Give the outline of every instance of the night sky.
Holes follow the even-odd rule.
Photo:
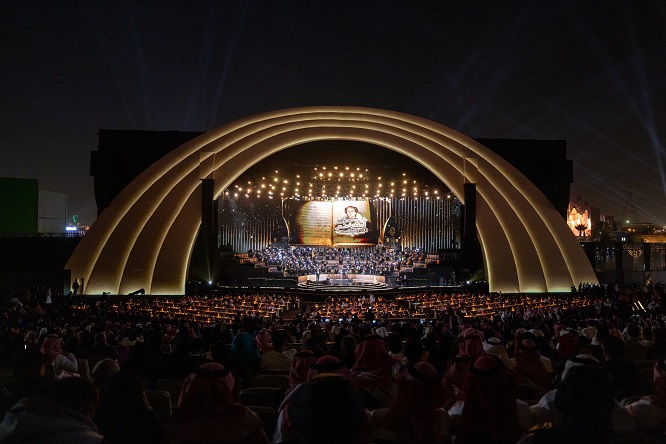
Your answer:
[[[82,223],[93,223],[96,212],[90,168],[90,150],[96,150],[98,129],[206,131],[239,118],[272,110],[311,105],[352,105],[389,109],[428,118],[472,137],[567,140],[568,157],[575,162],[571,198],[582,197],[605,214],[634,221],[666,224],[666,2],[656,1],[388,1],[123,1],[67,2],[5,0],[0,6],[0,177],[38,178],[41,189],[68,194],[68,214],[78,214]]]

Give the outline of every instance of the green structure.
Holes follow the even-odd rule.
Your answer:
[[[0,233],[10,233],[15,234],[34,233],[38,233],[38,208],[39,190],[38,181],[30,179],[0,178]]]

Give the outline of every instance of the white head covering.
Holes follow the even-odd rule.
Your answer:
[[[569,370],[570,369],[577,366],[588,365],[597,365],[601,363],[594,357],[590,355],[586,354],[579,354],[574,357],[569,359],[565,362],[565,366],[563,371],[561,375],[561,379],[565,378]]]
[[[539,329],[535,328],[528,331],[533,334],[538,338],[539,337],[544,337],[544,333]]]

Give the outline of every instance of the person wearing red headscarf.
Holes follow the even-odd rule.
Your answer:
[[[423,443],[442,444],[450,442],[450,420],[447,410],[442,407],[445,397],[444,387],[441,382],[441,378],[434,366],[426,361],[421,361],[408,369],[408,374],[400,381],[397,395],[390,407],[373,411],[370,424],[371,432],[371,442],[376,441],[383,442],[387,441],[411,444]]]
[[[653,365],[653,381],[656,393],[642,398],[626,406],[626,410],[628,411],[635,421],[638,429],[663,436],[666,431],[666,360],[663,359]]]
[[[328,355],[317,358],[311,365],[307,375],[307,381],[321,374],[328,373],[338,374],[348,378],[350,377],[350,371],[346,366],[343,361],[336,357]]]
[[[355,386],[363,390],[368,408],[388,407],[396,396],[398,387],[398,382],[406,373],[406,366],[400,361],[390,355],[383,339],[375,335],[369,335],[359,342],[356,348],[356,361],[350,372],[352,381]]]
[[[464,400],[464,384],[468,374],[472,361],[472,357],[467,354],[460,353],[451,359],[442,379],[442,385],[445,391],[444,408],[448,409],[458,402]]]
[[[261,353],[265,353],[273,348],[271,341],[271,333],[266,328],[262,328],[255,334],[255,342],[257,350]]]
[[[549,390],[552,378],[546,367],[542,361],[539,350],[535,342],[530,339],[522,339],[517,344],[515,351],[515,364],[512,369],[518,383],[525,382],[538,386],[544,391],[538,394],[539,397]]]
[[[289,375],[289,387],[285,393],[288,394],[299,385],[307,381],[310,367],[319,357],[310,349],[304,349],[295,354],[290,366]]]
[[[53,334],[49,334],[44,340],[40,349],[41,353],[44,355],[47,362],[47,367],[52,369],[55,377],[59,378],[77,376],[78,364],[75,356],[71,353],[62,352],[62,339],[60,336]]]
[[[560,335],[557,339],[557,358],[561,361],[574,357],[578,343],[580,339],[578,334],[575,330],[571,329],[565,329],[560,331]]]
[[[485,355],[476,359],[471,367],[464,388],[464,401],[458,403],[448,410],[452,421],[452,429],[456,444],[462,444],[483,442],[502,443],[515,443],[533,424],[531,412],[527,404],[515,398],[515,382],[512,376],[507,372],[501,359],[493,355]]]
[[[297,444],[301,443],[305,444],[316,443],[322,444],[357,443],[368,443],[368,435],[369,414],[365,407],[361,390],[355,387],[349,379],[343,375],[326,372],[315,376],[307,382],[298,386],[290,395],[281,408],[272,442],[278,444],[289,443]]]
[[[289,405],[292,399],[298,396],[299,390],[303,389],[306,382],[321,375],[339,375],[349,379],[349,370],[341,360],[335,357],[328,355],[317,357],[313,351],[309,350],[303,350],[302,352],[306,357],[302,359],[298,369],[294,372],[300,372],[306,375],[302,382],[289,389],[285,397],[278,410],[279,413],[274,437],[273,438],[274,442],[291,441],[293,437],[292,423],[289,417]],[[307,369],[305,368],[307,363]]]
[[[483,343],[484,339],[483,334],[480,330],[471,327],[467,327],[461,334],[462,338],[459,347],[459,353],[471,355],[470,356],[474,359],[485,354]]]
[[[225,367],[218,363],[213,362],[201,365],[185,379],[178,402],[178,409],[170,419],[168,426],[172,442],[177,443],[255,443],[262,444],[270,442],[264,432],[262,421],[249,409],[240,403],[234,403],[233,391],[235,383],[234,377]]]

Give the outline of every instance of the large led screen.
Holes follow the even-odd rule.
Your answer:
[[[293,210],[289,218],[290,234],[290,244],[316,245],[337,245],[368,244],[373,245],[377,243],[377,232],[372,217],[371,204],[367,199],[358,201],[311,201],[299,203]]]

